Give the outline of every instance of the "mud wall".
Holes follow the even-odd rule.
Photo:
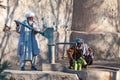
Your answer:
[[[73,7],[73,12],[72,27],[71,32],[72,30],[71,37],[71,42],[72,40],[73,42],[76,37],[80,37],[84,39],[90,46],[94,48],[95,53],[95,57],[98,59],[102,58],[103,59],[120,58],[120,46],[119,42],[120,38],[119,35],[120,37],[119,30],[120,32],[119,23],[119,12],[120,12],[119,8],[120,8],[119,4],[119,0],[98,0],[74,0]]]

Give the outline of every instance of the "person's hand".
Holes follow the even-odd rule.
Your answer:
[[[17,27],[18,25],[19,27],[19,23],[15,21]]]
[[[42,35],[44,36],[45,34],[43,31]]]
[[[81,56],[85,59],[85,55]]]
[[[7,32],[5,31],[10,31],[11,28],[6,24],[5,25],[3,31],[4,31]]]

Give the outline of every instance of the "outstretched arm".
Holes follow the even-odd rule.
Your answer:
[[[32,30],[34,30],[34,28],[31,27],[20,22],[21,21],[13,20],[17,23],[18,23],[24,27],[28,28]],[[40,31],[36,30],[35,30],[36,32],[42,35],[44,35],[44,33]]]

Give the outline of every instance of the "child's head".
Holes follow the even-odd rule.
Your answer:
[[[84,40],[80,38],[76,38],[75,41],[77,43],[77,47],[81,47],[83,45],[84,41]]]
[[[93,50],[90,46],[88,49],[88,50],[90,53],[94,51]]]

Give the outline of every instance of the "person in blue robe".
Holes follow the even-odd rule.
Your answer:
[[[16,29],[20,34],[18,45],[18,47],[17,54],[20,55],[20,66],[21,70],[25,70],[25,65],[26,61],[30,61],[31,63],[31,69],[33,70],[37,70],[36,66],[35,68],[36,64],[36,56],[40,54],[40,50],[39,48],[37,39],[35,35],[35,30],[39,29],[36,27],[38,27],[36,22],[34,20],[34,13],[30,12],[29,12],[25,14],[26,20],[25,19],[22,23],[29,26],[33,28],[34,29],[30,29],[28,28],[23,26],[16,22],[17,27],[16,28]]]

